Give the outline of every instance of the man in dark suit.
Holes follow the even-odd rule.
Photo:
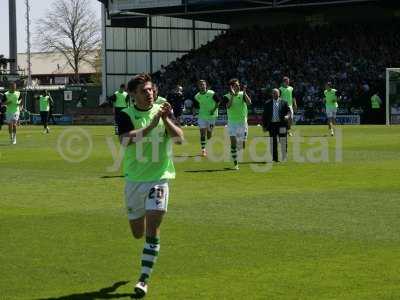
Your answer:
[[[183,90],[183,86],[177,85],[173,91],[167,96],[167,101],[171,104],[175,118],[179,122],[180,122],[181,114],[182,116],[183,105],[185,98]]]
[[[286,101],[281,100],[280,95],[280,91],[277,89],[273,89],[272,94],[273,99],[266,102],[264,106],[263,119],[263,127],[264,131],[269,131],[270,137],[270,141],[272,145],[271,150],[274,163],[275,162],[279,162],[278,155],[278,138],[281,146],[282,156],[282,161],[286,161],[287,157],[287,140],[288,122],[290,118],[291,114],[290,109]]]

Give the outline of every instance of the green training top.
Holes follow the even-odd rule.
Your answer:
[[[155,102],[157,104],[162,104],[168,101],[167,100],[167,99],[163,97],[159,96],[158,97]]]
[[[374,94],[371,98],[371,108],[374,109],[380,109],[382,102],[381,98],[378,95]]]
[[[167,135],[165,126],[161,118],[158,125],[148,135],[144,137],[142,141],[128,145],[125,151],[123,166],[124,174],[126,180],[136,182],[144,182],[157,181],[165,179],[171,179],[175,178],[175,170],[172,158],[172,147],[170,137]],[[154,104],[152,108],[146,111],[138,110],[135,106],[127,108],[122,111],[129,116],[135,130],[148,126],[153,118],[160,109],[160,104]]]
[[[12,92],[9,91],[5,93],[6,101],[6,102],[11,101],[5,105],[7,105],[7,113],[19,113],[20,111],[20,106],[19,106],[21,102],[19,99],[20,97],[20,92],[16,91]]]
[[[291,86],[286,87],[282,86],[279,89],[281,93],[281,99],[287,102],[289,106],[293,106],[293,87]]]
[[[43,112],[48,112],[50,109],[49,100],[49,96],[42,96],[42,94],[39,98],[40,111]]]
[[[337,104],[338,98],[336,94],[337,90],[336,89],[332,89],[330,90],[325,90],[324,93],[326,101],[326,103],[325,104],[327,109],[334,109],[338,107],[338,102]]]
[[[126,100],[128,93],[124,91],[122,93],[119,91],[117,91],[114,93],[116,97],[116,101],[114,103],[114,107],[119,108],[126,108],[128,106]]]
[[[247,123],[248,109],[247,104],[244,98],[244,92],[240,92],[236,95],[234,95],[231,107],[227,109],[228,121],[228,123],[240,124]],[[232,96],[230,93],[229,93],[224,96],[229,100],[230,100]]]
[[[194,99],[199,103],[199,109],[198,118],[204,120],[215,120],[218,116],[218,107],[212,115],[211,111],[215,108],[216,103],[214,99],[215,92],[211,90],[208,90],[203,94],[199,92],[195,95]]]

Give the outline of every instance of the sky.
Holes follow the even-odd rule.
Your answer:
[[[8,4],[9,0],[0,0],[0,53],[8,57],[9,53],[9,29],[8,8]],[[26,52],[26,30],[25,7],[25,0],[16,0],[17,10],[17,20],[18,42],[17,40],[18,53]],[[49,4],[56,0],[47,1],[39,0],[29,0],[31,8],[31,33],[34,33],[35,23],[46,16],[46,12],[49,6]],[[94,11],[100,20],[100,8],[101,10],[100,2],[96,0],[86,0],[89,1]],[[35,47],[35,41],[31,37],[32,51],[38,51],[38,47]]]

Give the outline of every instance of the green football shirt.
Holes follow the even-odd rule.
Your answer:
[[[227,109],[228,121],[228,123],[233,124],[242,124],[247,123],[248,111],[247,103],[246,102],[244,98],[244,92],[240,92],[236,95],[234,95],[231,107]],[[224,96],[229,100],[230,100],[232,96],[230,93],[229,93]]]
[[[42,112],[48,112],[50,109],[49,100],[49,96],[40,96],[39,100],[40,110]]]
[[[175,170],[172,158],[172,146],[170,137],[167,135],[165,125],[161,119],[158,126],[155,128],[139,142],[128,145],[125,151],[123,166],[124,173],[126,180],[136,182],[144,182],[157,181],[165,179],[171,179],[175,178]],[[135,106],[124,109],[122,112],[128,115],[135,129],[147,127],[160,108],[160,104],[154,104],[152,108],[146,111],[138,110]]]
[[[162,104],[168,101],[167,100],[167,99],[163,97],[159,96],[158,97],[155,102],[157,104]]]
[[[371,98],[371,108],[374,109],[380,109],[381,103],[382,105],[382,101],[381,99],[378,95],[374,94]]]
[[[216,103],[214,99],[215,92],[211,90],[208,90],[204,93],[197,93],[194,98],[199,104],[199,109],[198,118],[204,120],[215,120],[218,116],[218,107],[212,115],[211,111],[215,108]]]
[[[7,113],[19,113],[20,111],[20,106],[19,106],[21,102],[19,99],[20,97],[20,92],[16,91],[12,92],[9,91],[5,93],[6,101],[10,103],[5,104],[7,105]]]
[[[124,91],[123,92],[117,91],[115,92],[116,100],[114,103],[114,107],[119,108],[126,108],[128,106],[127,103],[126,99],[128,95],[128,93]]]
[[[289,86],[287,87],[281,86],[279,89],[281,93],[281,99],[287,102],[289,106],[293,106],[293,87]]]
[[[326,101],[326,103],[325,104],[327,109],[334,109],[338,107],[338,103],[337,101],[338,99],[336,94],[337,90],[335,89],[331,89],[329,90],[325,90],[324,93]]]

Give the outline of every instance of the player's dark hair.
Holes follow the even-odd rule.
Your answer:
[[[284,76],[283,79],[283,81],[288,80],[290,80],[288,76]]]
[[[129,92],[133,92],[136,91],[137,87],[142,84],[144,84],[147,82],[152,82],[152,79],[150,75],[148,74],[142,73],[144,74],[140,74],[132,78],[128,83],[128,90]]]
[[[239,83],[239,79],[235,78],[233,78],[229,80],[229,84],[230,86],[236,83]]]
[[[125,89],[125,84],[123,82],[120,86],[121,89]]]
[[[208,86],[208,82],[206,80],[202,79],[200,79],[199,81],[198,79],[198,83],[197,81],[198,85],[203,82],[207,85],[205,86]]]

